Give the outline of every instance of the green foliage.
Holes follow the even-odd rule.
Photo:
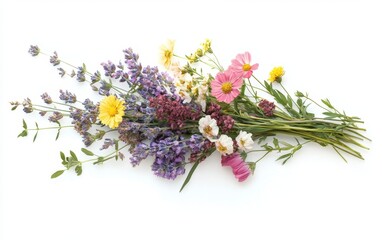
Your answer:
[[[54,178],[60,177],[59,176],[61,175],[66,171],[64,170],[59,170],[57,171],[51,175],[52,180]]]

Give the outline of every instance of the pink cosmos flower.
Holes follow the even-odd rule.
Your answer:
[[[254,70],[258,69],[259,64],[257,63],[253,65],[250,65],[251,60],[251,56],[249,52],[245,52],[244,54],[238,54],[235,59],[232,60],[229,69],[230,70],[236,73],[241,75],[244,78],[249,78],[252,74]]]
[[[251,171],[248,164],[245,163],[241,157],[239,153],[235,152],[235,153],[228,155],[223,155],[222,158],[221,162],[222,166],[230,166],[235,176],[238,180],[240,182],[246,180],[251,173]]]
[[[228,71],[218,73],[214,80],[211,83],[211,88],[212,88],[211,92],[212,96],[216,97],[218,101],[223,102],[229,103],[233,101],[240,93],[240,89],[243,83],[243,79],[242,79],[241,75],[238,75],[233,72],[228,70]]]

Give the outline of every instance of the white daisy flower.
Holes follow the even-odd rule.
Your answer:
[[[222,134],[219,139],[215,142],[216,148],[222,155],[228,155],[233,153],[233,141],[229,136]]]
[[[240,150],[244,151],[248,151],[253,149],[254,147],[254,142],[252,139],[252,133],[248,133],[245,131],[240,131],[239,135],[236,137],[236,141]]]
[[[210,140],[211,141],[216,141],[214,138],[218,135],[219,129],[217,125],[217,123],[215,119],[212,119],[210,115],[207,115],[199,120],[199,130],[202,134],[204,136]]]

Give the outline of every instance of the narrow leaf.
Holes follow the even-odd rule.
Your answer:
[[[27,128],[27,125],[24,119],[23,120],[23,127],[26,131]]]
[[[65,155],[61,150],[60,154],[60,158],[64,161],[65,161]]]
[[[85,148],[81,148],[81,151],[85,154],[89,156],[94,156],[94,153]]]
[[[81,165],[77,165],[75,168],[75,171],[77,175],[78,176],[82,174],[82,166]]]
[[[27,130],[23,130],[18,136],[19,137],[26,137],[28,135],[28,131]]]
[[[54,178],[56,178],[64,173],[65,170],[59,170],[57,171],[51,175],[52,180]]]
[[[76,155],[73,151],[70,151],[70,154],[72,158],[74,161],[78,161],[78,159]]]
[[[192,167],[189,172],[179,192],[181,192],[188,183],[190,180],[195,170],[200,162],[201,161],[197,160]]]
[[[34,136],[33,141],[34,143],[36,139],[38,134],[38,130]]]
[[[55,139],[56,141],[59,137],[60,133],[60,127],[57,132],[57,134]]]

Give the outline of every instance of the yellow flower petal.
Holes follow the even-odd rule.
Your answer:
[[[117,97],[113,95],[111,95],[105,98],[100,102],[99,113],[98,117],[102,123],[108,126],[113,129],[118,127],[121,122],[122,122],[124,114],[125,114],[124,109],[125,111],[124,101],[122,100],[117,99]]]

